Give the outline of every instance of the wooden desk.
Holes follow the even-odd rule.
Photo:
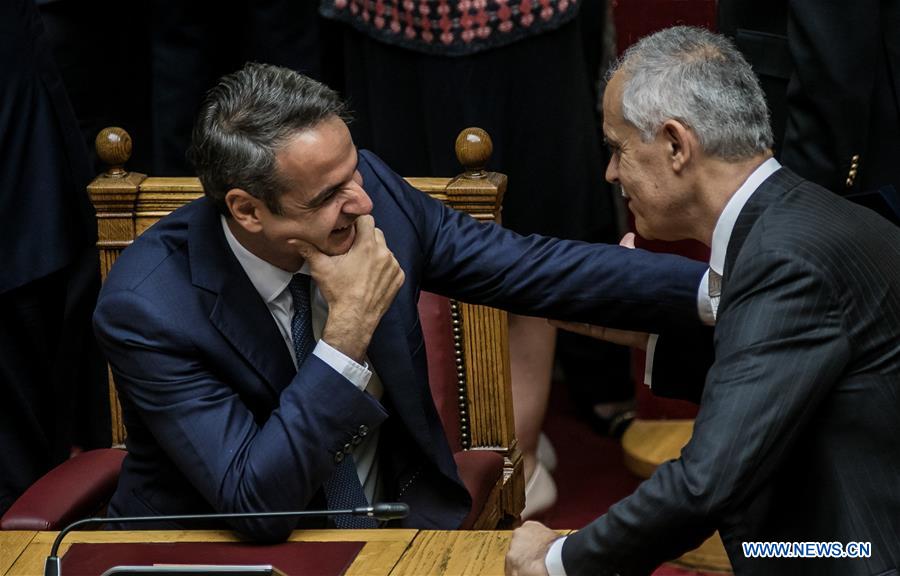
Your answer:
[[[289,541],[366,541],[365,545],[345,574],[349,576],[388,576],[417,534],[417,530],[386,529],[382,530],[316,530],[294,531]],[[44,562],[58,532],[23,533],[19,532],[0,532],[2,551],[0,558],[6,559],[8,540],[12,567],[0,563],[0,572],[8,576],[35,576],[43,573]],[[72,532],[65,539],[58,553],[62,554],[74,543],[131,542],[235,542],[239,539],[230,531],[94,531],[90,532]],[[15,537],[7,534],[20,535]]]
[[[6,574],[9,569],[35,537],[38,532],[28,531],[0,531],[0,574]]]
[[[442,576],[503,576],[505,557],[511,537],[512,531],[423,531],[417,534],[412,544],[391,573],[391,576],[419,576],[423,575]],[[566,535],[572,531],[559,531],[560,535]]]
[[[345,576],[503,576],[504,562],[512,531],[426,531],[386,529],[382,530],[313,530],[295,531],[289,541],[366,541],[365,545],[347,572]],[[37,576],[42,574],[44,563],[57,532],[0,532],[0,573],[9,576]],[[65,539],[60,549],[61,555],[74,543],[133,542],[238,542],[238,538],[230,531],[90,531],[70,533]],[[562,536],[572,531],[558,531]]]

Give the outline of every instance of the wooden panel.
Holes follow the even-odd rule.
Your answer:
[[[708,539],[696,549],[681,556],[674,563],[696,570],[711,571],[729,574],[732,574],[732,567],[729,560],[722,541],[718,532],[716,532]]]
[[[469,391],[469,402],[471,445],[480,447],[507,448],[513,440],[513,417],[511,396],[497,384],[508,381],[510,373],[507,315],[504,311],[477,305],[461,303],[460,308],[464,337],[465,368]]]
[[[366,541],[365,545],[346,573],[349,576],[371,575],[376,576],[389,574],[414,539],[417,530],[391,529],[370,530],[321,530],[295,531],[288,541]],[[73,532],[66,537],[59,551],[60,556],[74,543],[134,542],[168,543],[173,542],[242,542],[233,532],[209,530],[205,531],[106,531]],[[40,532],[31,542],[6,574],[13,576],[32,576],[43,573],[43,566],[57,532]]]
[[[113,375],[111,367],[107,366],[108,380],[108,389],[110,406],[111,428],[111,446],[117,448],[125,448],[126,430],[123,416],[116,387],[115,388]]]
[[[392,573],[392,576],[419,576],[426,574],[433,576],[503,576],[505,557],[511,537],[512,531],[420,531],[410,547]],[[559,531],[560,535],[566,535],[570,531]]]
[[[693,420],[645,420],[637,419],[628,428],[622,438],[623,455],[626,467],[633,473],[642,478],[649,478],[658,466],[662,463],[679,457],[682,449],[690,439],[693,431]]]
[[[34,539],[37,533],[32,531],[0,531],[0,574],[5,574],[10,567],[14,564],[30,542]]]

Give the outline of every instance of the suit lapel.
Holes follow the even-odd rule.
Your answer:
[[[373,335],[368,355],[396,411],[396,415],[400,418],[425,453],[434,459],[434,444],[431,438],[429,423],[423,408],[421,391],[426,384],[422,376],[417,374],[413,366],[407,336],[399,309],[399,302],[395,301],[383,317]]]
[[[191,272],[194,285],[215,294],[216,298],[210,310],[209,320],[233,347],[262,378],[276,396],[290,382],[296,371],[282,337],[267,307],[233,254],[224,236],[218,214],[210,201],[202,198],[200,209],[191,221],[188,235]]]
[[[762,183],[746,203],[737,219],[728,244],[723,271],[723,283],[722,290],[724,295],[724,286],[728,278],[746,239],[762,213],[788,190],[798,185],[802,180],[801,178],[786,168],[780,168]]]

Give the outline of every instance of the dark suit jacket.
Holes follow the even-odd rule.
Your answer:
[[[37,10],[31,0],[7,0],[0,3],[0,263],[0,466],[0,514],[34,481],[68,456],[74,441],[87,449],[104,440],[85,433],[85,412],[72,409],[83,398],[97,399],[98,410],[108,393],[96,398],[98,381],[90,371],[102,365],[91,336],[90,319],[100,282],[96,243],[96,222],[85,188],[90,178],[87,158],[76,121],[54,62]]]
[[[428,388],[424,343],[416,308],[420,288],[462,299],[545,316],[572,318],[651,329],[670,322],[696,322],[696,290],[705,266],[686,259],[611,246],[558,241],[537,236],[525,238],[454,211],[409,186],[372,154],[362,151],[359,168],[374,205],[373,216],[406,274],[405,283],[375,332],[368,355],[386,390],[382,404],[360,391],[313,355],[297,373],[271,315],[225,242],[217,212],[206,199],[198,200],[157,223],[121,255],[105,283],[95,315],[95,326],[113,368],[128,430],[128,456],[109,512],[114,515],[271,510],[325,507],[319,488],[334,471],[334,455],[364,427],[382,426],[381,447],[385,499],[409,502],[412,512],[402,525],[424,528],[456,528],[469,510],[469,497],[460,481]],[[234,522],[234,526],[260,539],[284,538],[296,524],[288,520]]]
[[[752,3],[739,0],[719,0],[718,21],[720,31],[733,37],[761,80],[773,118],[777,155],[783,163],[804,177],[840,194],[868,192],[889,184],[900,191],[900,169],[896,160],[900,155],[900,32],[900,0],[866,0],[859,2],[845,2],[838,0],[767,0]]]
[[[765,181],[742,210],[727,249],[722,293],[715,335],[715,360],[702,391],[681,388],[679,368],[690,349],[683,336],[659,340],[654,366],[653,392],[691,398],[702,392],[693,437],[679,459],[664,463],[633,495],[613,506],[607,514],[565,541],[563,558],[568,574],[646,574],[659,563],[695,547],[718,528],[737,575],[896,575],[900,562],[900,302],[900,230],[878,216],[782,169]],[[758,541],[815,542],[871,542],[871,559],[746,559],[741,543]]]
[[[3,136],[0,142],[0,259],[3,263],[3,272],[0,276],[0,295],[67,267],[85,250],[96,242],[96,225],[93,211],[85,190],[91,174],[76,120],[51,54],[38,13],[31,0],[11,0],[0,5],[0,126]]]

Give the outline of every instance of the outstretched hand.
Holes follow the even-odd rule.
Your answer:
[[[327,343],[356,361],[361,361],[368,347],[371,337],[381,318],[390,306],[405,279],[405,275],[391,251],[386,245],[383,232],[377,228],[371,215],[357,217],[355,224],[355,238],[350,250],[345,254],[333,256],[322,253],[307,243],[295,242],[297,248],[309,264],[311,274],[329,307],[328,317],[322,336]]]

